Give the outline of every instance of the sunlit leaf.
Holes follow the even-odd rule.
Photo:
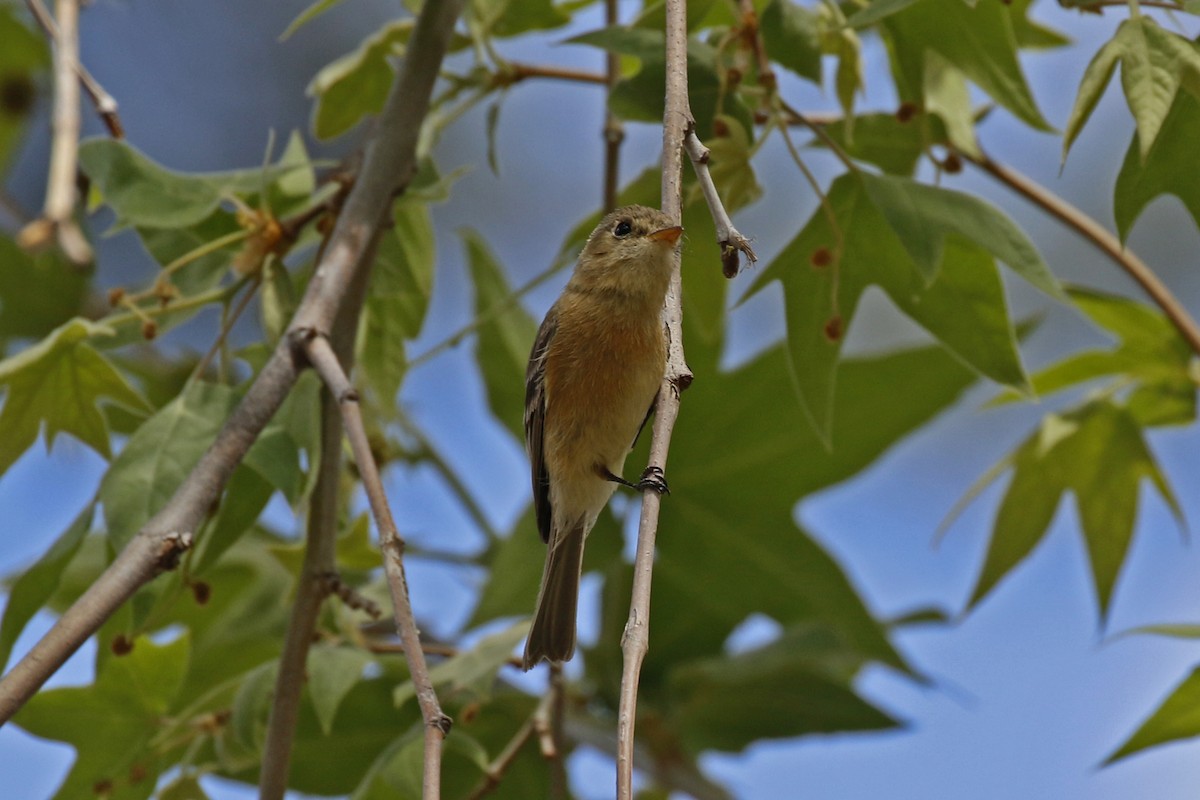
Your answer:
[[[42,429],[48,448],[60,432],[69,433],[107,458],[111,455],[107,424],[98,406],[102,403],[117,403],[136,411],[147,410],[148,404],[109,361],[91,346],[88,339],[111,335],[111,328],[76,317],[61,326],[40,342],[13,356],[0,362],[0,386],[5,387],[4,405],[0,413],[0,473],[4,472],[33,444]]]
[[[396,74],[389,60],[402,54],[413,28],[413,19],[406,18],[388,22],[351,52],[330,63],[319,71],[306,89],[309,96],[316,98],[313,120],[313,131],[318,138],[330,139],[345,133],[359,123],[365,115],[379,113]]]
[[[770,0],[763,12],[760,20],[761,32],[765,46],[772,59],[798,75],[820,85],[821,81],[821,60],[819,20],[816,13],[789,0]]]
[[[1200,227],[1200,183],[1189,178],[1200,170],[1200,148],[1195,147],[1195,132],[1200,129],[1200,101],[1189,92],[1178,92],[1151,146],[1143,152],[1136,139],[1131,141],[1114,188],[1113,208],[1117,229],[1122,241],[1126,240],[1134,224],[1149,203],[1162,194],[1173,194],[1182,202],[1196,224]]]
[[[316,646],[309,650],[306,669],[308,694],[312,702],[320,728],[325,735],[330,735],[337,712],[346,695],[363,676],[363,670],[372,659],[371,654],[359,648],[340,646]]]
[[[1200,735],[1200,667],[1180,683],[1144,723],[1115,751],[1104,760],[1103,764],[1108,765],[1148,748]]]

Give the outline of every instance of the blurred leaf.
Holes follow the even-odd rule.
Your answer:
[[[156,800],[209,800],[209,796],[204,790],[196,776],[190,775],[180,775],[163,787],[156,796]]]
[[[360,122],[364,116],[377,113],[381,110],[395,76],[390,59],[401,56],[413,29],[413,18],[404,18],[386,23],[373,35],[367,38],[353,51],[330,63],[320,70],[307,87],[308,95],[317,99],[313,114],[313,132],[320,139],[332,139],[348,131]]]
[[[1152,714],[1119,748],[1105,759],[1102,765],[1106,766],[1143,750],[1163,744],[1200,735],[1200,668],[1197,668],[1180,684],[1172,692]]]
[[[5,400],[0,416],[0,473],[6,471],[34,442],[42,426],[47,447],[51,447],[60,431],[69,433],[106,458],[111,456],[108,427],[98,406],[101,402],[122,404],[133,410],[148,409],[148,404],[119,372],[89,344],[90,337],[111,335],[111,328],[76,317],[60,326],[44,339],[21,352],[0,362],[0,386],[6,387]]]
[[[155,260],[163,267],[189,256],[189,262],[171,274],[171,283],[186,295],[210,289],[218,285],[225,276],[229,274],[232,263],[245,240],[234,241],[223,247],[213,249],[212,242],[242,230],[234,214],[218,209],[199,222],[185,227],[170,228],[138,227],[137,232],[147,250]],[[161,333],[189,318],[200,309],[194,309],[186,315],[170,316],[164,321],[162,315],[156,318]],[[133,340],[133,334],[126,336],[126,342]],[[193,255],[204,251],[203,255]]]
[[[237,404],[239,394],[229,387],[197,380],[188,385],[180,396],[155,414],[133,434],[102,480],[99,491],[104,510],[109,540],[118,552],[170,498],[207,449]],[[280,490],[291,491],[299,484],[298,454],[278,419],[267,427],[242,462]]]
[[[911,177],[926,148],[920,125],[911,120],[902,123],[894,114],[874,113],[857,116],[853,124],[853,138],[850,137],[845,120],[840,119],[824,128],[826,133],[849,157],[876,165],[888,174]],[[825,146],[821,138],[815,138],[810,145],[820,147]]]
[[[405,341],[416,338],[424,321],[433,287],[435,258],[435,243],[433,225],[427,205],[406,200],[394,204],[393,225],[380,239],[357,340],[359,366],[386,413],[392,411],[406,368]]]
[[[619,118],[636,121],[661,122],[664,110],[663,88],[666,73],[663,35],[661,31],[615,26],[585,33],[568,39],[568,43],[587,44],[612,52],[641,59],[641,69],[635,74],[618,82],[609,97],[609,107]],[[737,96],[724,91],[718,72],[716,49],[693,39],[688,40],[688,92],[691,109],[697,124],[697,134],[703,141],[711,138],[715,116],[723,113],[735,117],[746,130],[753,130],[753,122],[749,111]]]
[[[280,41],[286,41],[303,26],[343,1],[344,0],[316,0],[292,20],[284,31],[279,37]]]
[[[820,22],[816,13],[789,0],[770,0],[761,16],[760,29],[767,52],[773,60],[800,76],[820,85],[821,77]]]
[[[1162,194],[1173,194],[1182,202],[1196,224],[1200,227],[1200,184],[1188,178],[1200,169],[1200,148],[1195,147],[1195,132],[1200,129],[1200,101],[1190,92],[1177,93],[1157,135],[1148,149],[1139,149],[1136,140],[1131,140],[1114,188],[1113,207],[1116,224],[1122,243],[1126,240],[1135,222],[1149,203]]]
[[[948,143],[969,155],[978,156],[980,152],[975,133],[975,114],[971,103],[970,92],[963,74],[935,52],[926,53],[924,80],[923,84],[926,102],[926,110],[940,119],[944,126]]]
[[[1179,519],[1182,513],[1171,489],[1143,439],[1141,430],[1128,411],[1106,400],[1095,400],[1069,413],[1047,415],[1039,429],[1007,458],[1013,466],[1013,477],[996,514],[986,560],[968,605],[976,606],[1004,576],[1026,558],[1048,530],[1064,493],[1072,491],[1078,508],[1102,619],[1107,615],[1113,590],[1131,540],[1137,516],[1139,487],[1142,479],[1149,479]]]
[[[1136,635],[1157,635],[1169,637],[1189,639],[1200,639],[1200,624],[1158,624],[1141,626],[1118,633],[1111,638],[1115,639],[1121,637]]]
[[[232,195],[254,195],[260,193],[265,181],[268,185],[280,182],[290,191],[303,185],[304,174],[311,171],[311,163],[299,156],[293,144],[284,154],[284,159],[272,166],[205,174],[187,174],[167,170],[124,141],[107,138],[92,138],[81,143],[79,149],[80,168],[87,174],[107,205],[114,211],[119,226],[175,229],[191,227],[203,221],[216,211],[223,200]]]
[[[341,703],[348,693],[363,677],[363,669],[373,660],[370,653],[353,647],[316,645],[309,650],[306,667],[308,692],[322,732],[327,736],[331,734],[334,721]]]
[[[267,723],[271,701],[278,674],[278,661],[272,661],[263,664],[250,671],[241,682],[231,707],[228,728],[231,735],[236,738],[240,745],[255,752],[260,752],[266,737]]]
[[[915,200],[916,206],[902,206],[915,184],[872,176],[847,174],[835,181],[827,197],[838,227],[834,230],[824,208],[818,208],[804,229],[757,278],[746,294],[751,295],[775,279],[783,284],[788,331],[789,370],[803,409],[827,446],[842,447],[842,443],[828,439],[838,422],[834,412],[839,353],[862,293],[870,284],[878,285],[901,310],[936,337],[945,347],[982,374],[1004,384],[1024,389],[1026,383],[1000,278],[989,254],[960,237],[959,229],[987,239],[994,249],[1036,271],[1036,250],[1022,248],[1019,231],[989,207],[971,209],[977,198],[952,211],[950,206],[959,195],[952,192]],[[895,219],[892,225],[878,209],[868,191],[868,181],[885,189],[880,194]],[[929,272],[907,256],[910,247],[927,259],[935,258],[932,283],[927,282]],[[910,237],[921,237],[924,242],[901,242],[897,236],[897,227]],[[843,249],[840,259],[835,253],[840,241]],[[967,220],[978,218],[972,231]]]
[[[46,603],[58,588],[61,575],[80,548],[85,537],[90,530],[95,510],[95,503],[90,503],[38,560],[11,582],[7,589],[7,597],[0,628],[0,671],[7,664],[13,646],[29,621]]]
[[[370,535],[370,518],[368,514],[360,514],[353,519],[344,530],[339,532],[336,542],[336,561],[340,571],[365,572],[378,568],[381,563],[381,556]],[[276,545],[271,548],[271,553],[293,577],[299,577],[306,547],[305,542],[297,541]]]
[[[847,26],[854,29],[861,29],[866,28],[891,15],[903,10],[919,0],[872,0],[867,6],[858,10],[847,19]]]
[[[39,92],[36,76],[50,66],[50,55],[44,37],[36,34],[19,21],[9,6],[0,5],[0,41],[4,42],[4,47],[0,49],[0,173],[19,142],[25,126],[32,118],[37,106]]]
[[[474,313],[480,324],[478,330],[477,358],[484,380],[492,413],[519,441],[524,441],[524,424],[525,372],[537,325],[521,305],[508,283],[503,269],[486,243],[475,231],[465,229],[460,232],[465,248],[474,290]]]
[[[1181,83],[1193,93],[1200,91],[1200,53],[1191,42],[1160,27],[1154,19],[1144,16],[1123,20],[1113,37],[1100,48],[1087,68],[1064,132],[1063,155],[1064,162],[1072,143],[1087,121],[1104,91],[1118,63],[1122,65],[1122,83],[1127,103],[1137,127],[1140,158],[1145,160],[1159,133]]]
[[[0,236],[0,339],[11,337],[40,339],[73,317],[81,314],[91,276],[90,272],[75,267],[53,249],[34,255],[24,252],[11,238]]]
[[[186,670],[189,649],[188,638],[183,636],[161,646],[146,638],[137,639],[130,654],[108,660],[93,685],[45,690],[32,697],[14,717],[16,724],[35,736],[69,744],[76,749],[76,761],[54,797],[66,800],[93,796],[97,785],[112,784],[114,800],[149,797],[160,769],[149,742],[160,730]],[[130,771],[141,772],[141,780],[132,783],[129,778]]]
[[[785,631],[780,638],[763,647],[734,655],[725,655],[686,662],[670,673],[668,680],[668,704],[672,726],[692,754],[712,749],[736,753],[762,739],[795,737],[803,734],[886,729],[897,725],[897,721],[856,695],[850,680],[862,663],[861,655],[841,644],[830,632],[804,625]]]
[[[571,15],[560,8],[551,0],[471,0],[468,10],[469,17],[487,34],[502,37],[516,36],[530,31],[551,29],[560,27],[571,21]]]
[[[236,468],[226,485],[226,489],[216,513],[210,524],[204,529],[194,556],[192,570],[195,575],[204,575],[213,565],[237,540],[242,537],[259,517],[275,491],[275,487],[252,468],[242,464]]]
[[[889,36],[894,63],[903,83],[912,91],[924,84],[926,52],[934,52],[958,69],[1002,106],[1033,128],[1043,131],[1053,130],[1038,109],[1017,59],[1018,43],[1011,10],[1002,3],[980,2],[972,6],[959,0],[919,0],[886,17],[882,23]]]
[[[1010,15],[1017,43],[1019,48],[1038,50],[1058,48],[1070,44],[1071,40],[1066,36],[1028,18],[1028,12],[1035,0],[1010,0],[1009,5],[1011,11]]]
[[[523,620],[502,631],[482,638],[476,645],[445,660],[430,669],[429,676],[443,702],[487,702],[493,694],[499,670],[512,658],[515,647],[524,639],[529,629],[529,623]],[[393,695],[393,701],[398,708],[415,696],[415,688],[411,680],[397,686]]]

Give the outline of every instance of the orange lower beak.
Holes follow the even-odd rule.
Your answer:
[[[647,235],[649,239],[666,243],[669,246],[674,246],[682,235],[684,231],[683,226],[671,226],[653,232]]]

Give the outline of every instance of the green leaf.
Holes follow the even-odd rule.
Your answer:
[[[451,657],[431,668],[429,676],[443,702],[448,698],[456,702],[487,702],[493,694],[499,670],[511,659],[515,648],[525,637],[529,629],[529,621],[521,621],[500,632],[484,637],[473,647]],[[415,696],[415,688],[411,680],[396,687],[392,700],[398,708]]]
[[[969,209],[949,210],[951,193],[936,195],[928,205],[923,196],[905,208],[915,183],[848,173],[834,182],[827,198],[838,228],[833,228],[826,210],[819,207],[803,230],[758,277],[747,294],[755,293],[772,280],[782,281],[787,319],[789,366],[801,405],[827,445],[835,423],[834,394],[840,349],[862,293],[871,284],[879,285],[897,305],[967,364],[994,380],[1022,389],[1026,384],[999,276],[986,252],[959,237],[956,229],[973,216]],[[1029,256],[1005,235],[1014,228],[989,207],[976,212],[983,221],[975,231],[1015,261],[1021,257],[1029,268],[1036,253]],[[890,224],[868,194],[867,180],[878,186],[896,221]],[[933,282],[927,283],[928,271],[907,256],[909,244],[926,258],[936,257]],[[907,229],[908,236],[922,236],[922,242],[904,243],[896,236],[895,224]],[[929,252],[939,236],[942,241],[933,254]],[[983,226],[995,225],[989,234]]]
[[[964,75],[935,52],[926,53],[924,84],[927,111],[942,120],[948,141],[956,148],[970,155],[979,156],[980,152],[975,133],[975,114],[971,104],[970,93]]]
[[[876,165],[889,174],[911,177],[926,147],[921,127],[913,121],[901,122],[894,114],[872,113],[857,116],[854,121],[852,139],[845,120],[840,119],[825,128],[825,133],[850,157]],[[819,137],[812,142],[813,146],[824,147],[823,141]]]
[[[710,140],[707,144],[710,153],[709,168],[711,177],[719,192],[726,209],[730,214],[760,199],[763,191],[757,180],[751,161],[754,151],[750,132],[734,117],[719,115],[717,119],[723,124],[727,134]],[[699,183],[691,182],[687,196],[687,204],[702,204],[703,198]]]
[[[82,312],[91,274],[72,265],[53,249],[34,255],[25,252],[9,237],[0,237],[0,339],[9,337],[39,339]]]
[[[383,235],[379,244],[357,339],[358,361],[367,381],[385,412],[393,409],[406,368],[405,340],[415,339],[423,324],[432,292],[435,260],[435,244],[433,227],[427,204],[403,201],[396,204],[393,215],[394,226]]]
[[[892,228],[926,280],[932,280],[941,259],[941,250],[948,234],[956,234],[985,249],[1034,286],[1052,297],[1062,298],[1062,290],[1028,237],[1003,213],[975,196],[901,178],[863,173],[861,177],[868,195]]]
[[[62,325],[41,341],[18,354],[0,362],[0,386],[6,387],[5,401],[0,414],[0,474],[8,469],[34,442],[43,426],[45,440],[50,448],[59,432],[68,432],[108,459],[111,455],[108,428],[99,407],[99,403],[116,403],[134,410],[145,410],[149,405],[118,371],[88,343],[91,337],[111,335],[111,328],[76,317]]]
[[[405,18],[387,23],[373,35],[364,40],[355,50],[337,59],[320,70],[307,87],[307,95],[316,98],[313,120],[313,133],[320,139],[332,139],[350,130],[366,116],[380,112],[395,77],[391,59],[402,55],[413,28],[413,19]]]
[[[725,655],[686,662],[669,674],[668,691],[671,720],[689,751],[696,754],[709,749],[737,752],[762,739],[795,737],[803,734],[886,729],[898,725],[897,721],[857,696],[850,681],[862,662],[861,655],[848,648],[827,630],[803,625],[787,631],[769,645],[732,656]]]
[[[344,0],[316,0],[292,20],[279,38],[281,42],[287,40],[302,27],[333,7],[339,4]]]
[[[1121,746],[1104,760],[1102,765],[1106,766],[1148,748],[1200,735],[1200,668],[1197,668],[1180,684],[1172,692],[1152,714]]]
[[[199,781],[198,777],[191,775],[181,775],[161,788],[156,796],[156,800],[209,800],[209,796],[204,790]]]
[[[44,606],[57,589],[63,572],[77,553],[91,527],[95,506],[93,502],[87,506],[39,559],[12,582],[7,591],[7,598],[0,627],[0,671],[7,663],[14,644],[33,615]]]
[[[101,481],[99,494],[104,507],[108,538],[118,552],[170,498],[207,449],[238,402],[237,392],[224,385],[194,381],[175,399],[143,424],[130,438]],[[268,426],[247,455],[244,464],[277,487],[286,490],[298,486],[298,454],[287,442],[289,435],[277,420]]]
[[[794,3],[790,0],[770,0],[761,16],[760,27],[765,47],[773,60],[800,76],[821,85],[820,23],[816,13]]]
[[[1149,203],[1162,194],[1173,194],[1182,202],[1196,224],[1200,227],[1200,184],[1188,178],[1200,169],[1200,150],[1195,145],[1195,132],[1200,129],[1200,100],[1190,93],[1178,92],[1151,146],[1143,151],[1138,145],[1138,139],[1131,140],[1115,185],[1113,200],[1114,217],[1121,240],[1125,242],[1134,224]]]
[[[1064,162],[1072,142],[1085,124],[1108,83],[1118,63],[1122,66],[1122,83],[1127,103],[1136,123],[1140,157],[1144,160],[1156,140],[1181,83],[1194,92],[1200,87],[1200,53],[1192,43],[1174,33],[1163,30],[1154,19],[1144,16],[1123,21],[1112,39],[1101,47],[1086,70],[1064,134],[1063,158]]]
[[[1028,18],[1028,12],[1035,0],[1011,0],[1009,4],[1011,11],[1010,16],[1018,46],[1023,49],[1049,49],[1061,47],[1072,43],[1069,38]]]
[[[45,37],[36,34],[19,21],[9,6],[0,6],[0,41],[5,42],[0,52],[0,92],[6,100],[0,104],[0,170],[6,164],[10,155],[19,143],[26,125],[31,119],[38,102],[39,87],[37,77],[50,65],[50,56]]]
[[[925,53],[934,52],[959,70],[997,102],[1031,127],[1044,131],[1053,130],[1038,109],[1017,59],[1017,42],[1012,11],[1002,3],[980,2],[972,7],[960,0],[918,0],[885,18],[882,23],[890,38],[895,68],[900,72],[901,82],[919,96],[925,73]],[[908,99],[921,100],[922,96]]]
[[[847,19],[847,26],[854,29],[864,29],[891,15],[899,12],[919,1],[917,0],[872,0],[869,5],[857,11]]]
[[[151,753],[150,740],[164,727],[187,666],[189,649],[188,637],[182,636],[163,646],[141,637],[127,656],[108,659],[93,685],[45,690],[32,697],[13,719],[19,726],[37,737],[68,743],[76,749],[76,760],[54,797],[64,800],[93,796],[97,785],[113,783],[115,798],[147,797],[153,789],[160,765]],[[136,766],[145,776],[132,786],[127,777]]]
[[[474,311],[477,319],[481,321],[478,331],[477,357],[487,390],[491,411],[518,440],[524,440],[524,376],[537,325],[514,296],[502,268],[482,238],[470,229],[461,231],[475,294]]]
[[[561,27],[571,21],[571,15],[560,8],[551,0],[473,0],[468,7],[468,20],[485,34],[502,37],[510,37],[536,30],[543,30]]]
[[[353,647],[337,646],[315,646],[309,650],[307,661],[307,688],[322,731],[326,736],[331,734],[338,709],[348,693],[363,678],[363,670],[372,660],[370,653]]]
[[[985,597],[1005,575],[1025,559],[1046,533],[1065,492],[1073,492],[1079,513],[1102,618],[1107,615],[1113,590],[1131,539],[1137,517],[1139,485],[1143,478],[1150,480],[1178,517],[1179,505],[1142,437],[1141,429],[1128,411],[1106,400],[1097,400],[1065,415],[1047,415],[1039,429],[1010,456],[1014,474],[996,515],[986,560],[969,602],[972,607]]]

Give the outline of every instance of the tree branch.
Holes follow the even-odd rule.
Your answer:
[[[685,131],[684,148],[689,156],[702,191],[714,221],[717,239],[721,249],[721,260],[725,277],[732,278],[736,276],[739,270],[739,252],[744,253],[751,264],[758,260],[747,238],[737,230],[724,206],[713,181],[708,166],[710,152],[695,135],[695,125],[692,121]]]
[[[8,720],[40,687],[136,590],[163,571],[174,568],[180,555],[192,545],[192,535],[217,501],[233,471],[293,387],[303,366],[293,352],[296,336],[285,335],[205,455],[166,504],[18,664],[0,682],[0,724]],[[367,151],[363,171],[349,195],[325,253],[316,268],[292,323],[292,330],[326,331],[332,322],[364,253],[394,196],[414,173],[417,139],[435,81],[463,0],[425,3],[413,33],[401,74],[392,88]]]
[[[78,59],[75,64],[75,70],[97,113],[113,138],[120,139],[124,137],[124,129],[118,114],[118,103],[91,74]],[[58,25],[50,15],[41,0],[26,0],[26,4],[46,35],[56,44],[60,36]]]
[[[65,256],[75,265],[85,265],[92,260],[92,249],[73,218],[77,198],[76,181],[80,127],[80,95],[76,71],[78,63],[78,31],[79,11],[78,0],[56,0],[58,35],[54,39],[54,104],[52,120],[53,134],[46,194],[42,216],[25,226],[18,235],[17,241],[23,248],[34,249],[46,246],[54,236]]]
[[[640,669],[648,648],[648,630],[652,573],[661,497],[656,491],[646,490],[643,495],[635,560],[630,611],[622,639],[623,664],[618,716],[617,800],[631,800],[635,725]],[[682,218],[682,147],[686,130],[693,122],[687,95],[687,37],[685,0],[666,0],[665,58],[666,80],[663,131],[661,209],[677,224]],[[671,435],[679,410],[679,394],[693,379],[685,360],[682,341],[682,301],[680,261],[677,253],[663,313],[669,338],[667,365],[656,408],[648,464],[665,470]]]
[[[428,800],[440,797],[441,745],[451,726],[451,719],[442,711],[429,675],[410,601],[402,560],[405,544],[394,522],[361,417],[357,393],[350,384],[327,338],[314,332],[307,340],[305,349],[310,361],[337,400],[358,471],[378,528],[384,567],[388,580],[398,632],[425,724],[424,797]]]
[[[321,393],[320,457],[315,485],[309,501],[305,552],[289,623],[280,660],[260,769],[259,796],[261,800],[282,800],[287,790],[291,751],[306,674],[307,658],[320,610],[332,587],[328,576],[336,571],[335,554],[340,485],[342,473],[341,445],[343,430],[337,399],[327,386]],[[355,337],[377,238],[376,236],[361,268],[356,272],[345,303],[333,324],[331,339],[338,358],[348,364],[352,363]]]
[[[625,135],[622,123],[608,107],[607,102],[619,78],[620,59],[614,51],[606,51],[606,109],[603,133],[605,144],[604,182],[603,191],[603,209],[606,213],[616,208],[619,185],[619,159],[621,146]],[[608,27],[616,26],[619,21],[617,0],[605,0],[605,22]]]
[[[1162,311],[1196,353],[1200,355],[1200,327],[1178,300],[1152,270],[1137,255],[1125,248],[1114,235],[1095,220],[1046,188],[1016,170],[994,161],[985,154],[975,156],[955,148],[960,157],[975,164],[990,175],[1072,228],[1095,245],[1132,277]]]

